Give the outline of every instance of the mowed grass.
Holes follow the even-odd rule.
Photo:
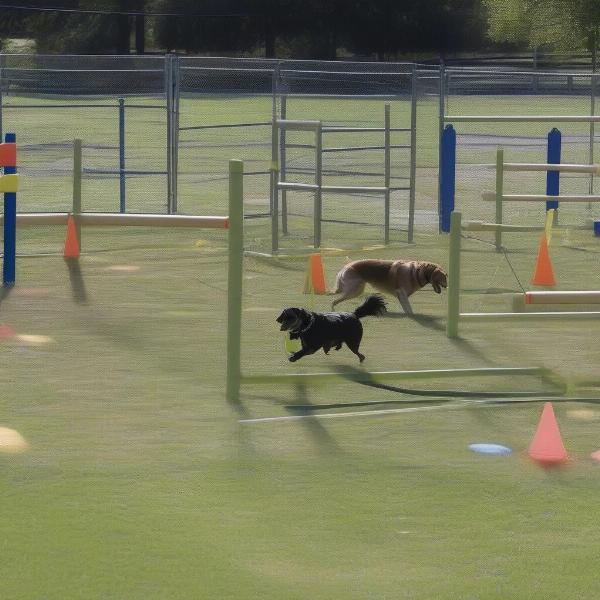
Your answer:
[[[493,406],[412,396],[345,382],[318,388],[244,386],[239,406],[229,406],[224,398],[227,265],[226,236],[210,232],[138,229],[85,230],[79,278],[71,273],[60,255],[64,232],[49,228],[19,232],[20,253],[58,252],[57,256],[22,256],[18,263],[18,285],[0,302],[0,322],[23,334],[49,336],[52,342],[38,345],[5,338],[2,342],[0,425],[19,431],[31,445],[25,454],[0,454],[2,546],[2,599],[166,599],[499,598],[597,598],[595,512],[600,473],[588,454],[600,446],[600,411],[594,403],[553,403],[572,462],[563,469],[546,471],[527,460],[526,452],[541,413],[541,402]],[[581,386],[573,395],[597,396],[600,355],[596,323],[466,324],[455,342],[444,336],[446,299],[425,288],[412,299],[418,320],[405,319],[390,298],[390,318],[364,320],[365,368],[377,370],[494,366],[544,366]],[[243,363],[244,372],[279,373],[326,371],[359,364],[347,349],[289,364],[275,318],[284,305],[303,305],[326,311],[330,298],[302,296],[305,261],[245,259]],[[463,279],[465,310],[509,309],[511,295],[521,289],[505,258],[481,241],[465,240]],[[561,289],[597,289],[598,243],[590,231],[572,231],[568,240],[555,233],[550,250]],[[405,256],[447,263],[447,238],[419,233],[415,243],[382,250],[325,255],[328,282],[348,258]],[[401,382],[413,389],[489,391],[557,391],[554,386],[531,376]],[[242,424],[239,419],[295,415],[285,404],[356,404],[322,413],[425,407],[418,412]],[[538,239],[519,235],[507,243],[512,267],[525,285],[532,273]],[[469,452],[471,442],[500,442],[514,449],[510,457],[487,457]],[[248,237],[266,235],[260,222],[250,222]]]

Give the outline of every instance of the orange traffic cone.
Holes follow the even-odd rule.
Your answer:
[[[532,285],[543,286],[556,286],[556,282],[554,276],[549,254],[548,249],[547,239],[545,235],[541,236],[534,274],[532,281]]]
[[[535,434],[528,451],[530,457],[544,466],[554,466],[564,462],[569,458],[563,443],[554,413],[552,403],[546,402]]]
[[[327,293],[327,287],[325,281],[322,257],[320,253],[316,253],[309,256],[308,267],[304,289],[304,294],[314,294],[323,295]]]
[[[64,258],[79,258],[80,254],[79,246],[77,238],[75,223],[73,216],[69,214],[67,222],[67,230],[64,248]]]

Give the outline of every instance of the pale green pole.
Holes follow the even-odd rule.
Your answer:
[[[82,139],[75,139],[73,143],[73,183],[72,206],[72,213],[75,221],[77,240],[80,252],[81,250],[82,243],[81,236],[81,225],[79,216],[81,212],[81,202],[82,196],[81,192],[82,186]]]
[[[458,337],[458,329],[460,313],[460,261],[461,239],[461,212],[452,212],[449,241],[449,263],[448,286],[448,302],[447,335],[450,339]]]
[[[241,372],[241,327],[242,305],[243,257],[244,238],[243,233],[243,162],[239,160],[229,160],[229,229],[228,236],[229,240],[228,291],[227,353],[227,367],[226,398],[231,403],[239,403]]]
[[[503,187],[504,157],[503,148],[497,148],[496,173],[496,215],[495,222],[502,225],[503,219],[502,205]],[[501,251],[502,241],[502,232],[501,228],[497,228],[495,234],[495,244],[497,253]]]

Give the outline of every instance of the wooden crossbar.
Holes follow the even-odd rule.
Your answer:
[[[541,304],[545,305],[550,304],[596,304],[600,303],[600,291],[529,291],[524,294],[525,304]]]
[[[460,319],[484,321],[505,320],[516,319],[514,320],[541,319],[596,319],[600,318],[600,311],[561,311],[549,312],[521,312],[475,313],[459,313]]]
[[[138,226],[161,227],[183,227],[228,229],[229,223],[229,218],[216,216],[172,215],[122,213],[82,213],[77,216],[80,224],[86,226]],[[25,226],[48,225],[66,225],[68,213],[17,213],[17,225]],[[0,216],[0,224],[4,218]]]
[[[504,163],[504,171],[545,171],[585,173],[600,174],[600,164],[591,164],[587,165],[560,163],[555,164],[549,163],[541,163],[537,164],[527,163]]]

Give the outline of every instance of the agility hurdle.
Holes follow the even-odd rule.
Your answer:
[[[413,240],[415,199],[414,189],[416,168],[415,157],[416,140],[415,135],[416,121],[412,119],[410,128],[391,128],[390,105],[386,103],[384,113],[384,127],[358,127],[328,126],[317,120],[274,119],[272,126],[271,178],[270,187],[270,197],[272,224],[272,255],[279,251],[279,195],[281,191],[281,209],[282,231],[284,235],[288,233],[288,208],[287,191],[308,192],[314,194],[313,215],[313,248],[320,248],[322,240],[322,192],[349,194],[373,194],[382,195],[384,200],[384,243],[388,245],[390,238],[390,195],[393,190],[409,190],[408,241]],[[323,176],[322,155],[325,153],[363,150],[384,150],[384,180],[382,186],[359,186],[323,185]],[[286,159],[286,146],[285,135],[287,131],[314,131],[314,144],[309,147],[314,149],[315,165],[314,183],[298,183],[286,181],[287,164]],[[329,133],[358,133],[361,132],[381,132],[384,136],[383,146],[323,147],[323,135]],[[391,187],[391,150],[396,148],[411,149],[409,187]],[[391,132],[411,132],[410,144],[391,144]],[[282,118],[286,112],[285,103],[282,103]]]
[[[243,374],[241,369],[243,274],[244,244],[243,224],[244,220],[243,195],[243,161],[231,160],[229,164],[229,229],[228,306],[226,384],[226,399],[233,404],[239,404],[241,385],[302,384],[318,385],[323,384],[336,384],[346,380],[358,382],[384,382],[388,381],[462,377],[494,376],[505,375],[511,376],[522,375],[543,377],[546,372],[543,368],[535,367],[462,368],[456,369],[422,370],[375,372],[326,373],[275,374]]]
[[[547,202],[546,208],[558,208],[559,202],[578,203],[585,203],[600,202],[600,195],[559,195],[558,190],[558,180],[556,181],[555,194],[504,194],[504,172],[508,171],[527,172],[536,172],[540,171],[550,173],[577,173],[600,174],[600,164],[593,164],[583,165],[577,164],[543,163],[538,164],[528,163],[504,163],[504,150],[498,147],[496,157],[496,185],[495,194],[484,193],[483,198],[489,200],[493,199],[495,203],[496,224],[503,224],[503,203],[511,201],[516,202]],[[497,252],[501,251],[503,228],[496,228],[495,243]]]
[[[484,231],[523,232],[542,231],[544,227],[513,226],[501,224],[470,222],[462,224],[462,216],[460,212],[453,212],[451,218],[449,249],[447,337],[458,338],[459,322],[463,320],[488,321],[514,319],[520,320],[549,319],[600,319],[600,311],[523,312],[465,313],[460,312],[461,237],[463,231]],[[579,304],[600,303],[600,292],[565,292],[526,292],[525,297],[529,296],[535,304],[551,304],[551,298],[561,299],[563,304]]]

